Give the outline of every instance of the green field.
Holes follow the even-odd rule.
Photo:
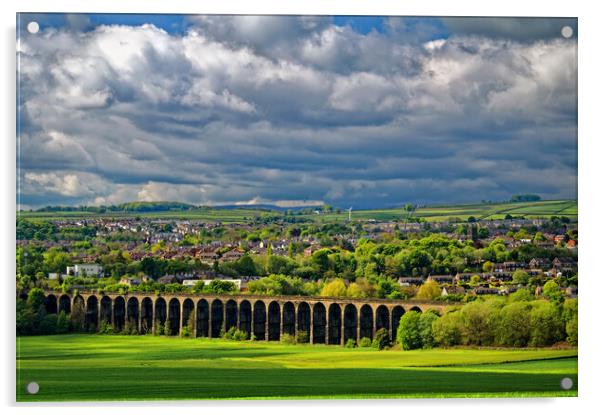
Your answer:
[[[188,339],[142,336],[61,335],[55,336],[22,337],[17,339],[17,401],[162,400],[217,399],[262,399],[463,397],[577,396],[577,350],[537,349],[512,350],[500,349],[439,349],[414,351],[361,349],[346,349],[338,346],[308,345],[298,346],[261,342],[240,342],[211,339]],[[40,385],[40,392],[33,396],[26,393],[26,385],[33,380]],[[570,377],[574,382],[573,390],[560,390],[560,379]]]
[[[417,210],[413,216],[427,219],[431,221],[443,221],[452,218],[457,218],[464,220],[471,216],[481,219],[502,219],[507,213],[516,216],[524,216],[528,218],[548,218],[554,215],[563,215],[577,220],[577,200],[548,200],[533,202],[486,204],[473,204],[450,206],[424,207]],[[19,212],[20,217],[32,220],[57,220],[70,218],[74,219],[86,217],[113,217],[117,218],[134,217],[185,219],[211,221],[219,221],[225,223],[239,223],[271,212],[265,210],[241,209],[217,209],[204,208],[184,211],[149,212],[114,212],[102,214],[95,214],[87,212]],[[352,219],[359,220],[370,220],[383,221],[400,220],[404,218],[405,212],[399,208],[372,210],[356,210],[352,212]],[[298,217],[317,222],[345,222],[348,218],[348,213],[344,211],[338,214],[304,215]],[[272,210],[271,214],[279,213]]]

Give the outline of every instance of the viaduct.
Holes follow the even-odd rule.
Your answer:
[[[374,299],[286,296],[262,296],[239,294],[189,294],[180,293],[168,294],[132,293],[125,294],[88,291],[81,291],[75,294],[68,294],[52,291],[45,291],[45,307],[49,314],[64,311],[67,315],[77,308],[85,315],[84,325],[87,330],[97,330],[103,322],[112,325],[116,332],[126,328],[126,323],[142,334],[155,333],[159,324],[164,327],[169,320],[170,335],[178,335],[182,327],[191,327],[191,337],[219,337],[221,331],[235,327],[255,336],[256,340],[278,341],[284,333],[292,335],[303,331],[309,334],[309,342],[313,344],[345,344],[350,338],[357,342],[364,337],[373,338],[377,330],[384,328],[388,330],[391,341],[395,339],[400,318],[406,311],[413,310],[420,312],[434,310],[443,313],[447,304],[430,302]]]

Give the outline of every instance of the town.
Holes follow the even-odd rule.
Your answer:
[[[190,219],[151,218],[142,216],[66,218],[42,221],[19,218],[17,224],[18,289],[26,294],[28,288],[36,284],[49,289],[73,289],[94,288],[124,292],[233,292],[276,295],[316,295],[346,297],[403,299],[418,298],[441,301],[468,301],[476,295],[508,295],[525,286],[538,296],[548,281],[554,281],[567,297],[576,297],[578,288],[577,271],[578,234],[576,221],[565,216],[551,216],[544,218],[507,217],[502,219],[484,220],[468,217],[466,221],[451,220],[435,221],[401,218],[397,220],[353,219],[342,221],[292,223],[287,215],[274,214],[268,222],[255,219],[231,223]]]

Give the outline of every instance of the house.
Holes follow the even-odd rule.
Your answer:
[[[211,264],[219,259],[219,257],[216,251],[216,250],[211,249],[207,249],[202,251],[197,254],[198,257],[201,261],[202,262]]]
[[[75,264],[74,266],[66,268],[66,273],[71,276],[82,277],[94,277],[98,278],[103,277],[103,266],[96,264]]]
[[[140,285],[141,281],[139,279],[135,278],[130,278],[122,277],[119,282],[119,284],[121,284],[129,286],[135,286]]]
[[[402,286],[418,285],[422,285],[424,283],[424,279],[420,277],[401,277],[399,278],[398,279],[398,283]]]
[[[244,251],[240,249],[233,249],[223,254],[221,258],[221,261],[228,262],[239,260],[241,258],[245,255]]]
[[[577,267],[577,263],[574,259],[566,257],[562,257],[560,258],[556,257],[552,262],[553,268],[556,272],[563,272],[563,273],[576,271]]]
[[[500,294],[500,290],[496,288],[484,287],[478,287],[473,290],[473,294],[479,295],[483,295]]]
[[[429,275],[427,279],[428,280],[437,282],[439,284],[445,283],[452,284],[454,280],[454,276],[450,275]]]
[[[529,268],[533,270],[536,269],[550,269],[552,265],[552,263],[549,259],[543,258],[533,258],[529,263]]]
[[[304,252],[304,256],[307,257],[311,256],[315,252],[321,248],[319,245],[311,245],[311,246],[305,249]]]
[[[444,296],[455,294],[465,294],[465,292],[466,292],[464,288],[459,286],[447,286],[442,289],[441,295]]]
[[[161,284],[170,284],[176,282],[176,280],[175,276],[171,275],[166,275],[159,278],[158,278],[157,282]]]

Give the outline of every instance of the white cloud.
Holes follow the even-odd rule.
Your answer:
[[[194,17],[194,26],[185,34],[172,34],[152,26],[100,26],[85,32],[75,30],[81,22],[65,30],[50,29],[19,39],[20,123],[20,161],[23,203],[30,205],[65,202],[106,204],[134,200],[179,200],[197,204],[278,203],[284,206],[325,201],[357,206],[399,204],[409,200],[449,201],[504,197],[510,193],[539,192],[543,195],[574,196],[576,171],[576,40],[551,39],[523,42],[480,36],[451,36],[447,39],[428,37],[428,27],[409,27],[403,21],[389,20],[385,33],[360,34],[347,27],[336,27],[325,18],[229,16]],[[527,179],[549,173],[549,165],[564,173],[555,182]]]

